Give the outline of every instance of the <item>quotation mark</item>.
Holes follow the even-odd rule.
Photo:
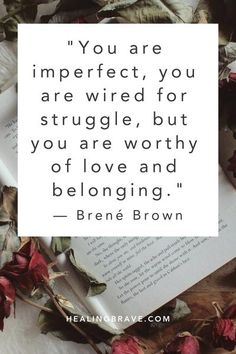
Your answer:
[[[72,46],[73,45],[73,41],[72,40],[68,40],[68,46]]]
[[[177,188],[182,188],[182,183],[177,183]]]

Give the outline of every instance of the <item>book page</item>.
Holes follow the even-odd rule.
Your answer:
[[[107,290],[101,295],[88,298],[84,301],[92,314],[102,315],[145,316],[157,309],[236,256],[236,245],[235,236],[236,220],[235,216],[236,210],[236,192],[221,170],[219,175],[220,189],[220,201],[219,238],[157,238],[149,237],[141,238],[137,237],[129,238],[72,238],[72,247],[78,251],[82,265],[107,284]],[[81,290],[75,277],[68,277],[74,290],[81,297]],[[68,269],[66,263],[64,255],[60,255],[59,262],[63,267]],[[134,323],[116,323],[117,328],[126,328]]]
[[[16,186],[17,174],[17,116],[16,112],[17,102],[17,98],[15,86],[12,86],[11,88],[4,92],[0,95],[0,105],[1,109],[0,116],[0,184],[4,185],[4,184]]]

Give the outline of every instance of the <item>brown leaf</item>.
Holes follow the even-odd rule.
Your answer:
[[[2,189],[2,197],[0,211],[0,222],[8,222],[13,221],[16,225],[17,221],[17,189],[14,187],[10,187],[4,186]]]
[[[98,280],[81,265],[80,262],[79,257],[76,251],[72,249],[69,249],[66,254],[69,261],[75,271],[79,276],[85,287],[87,296],[93,296],[98,295],[102,293],[106,290],[107,286],[106,284]]]
[[[210,4],[211,4],[209,0],[200,0],[200,1],[194,14],[193,22],[196,23],[208,23],[212,21],[212,9]]]
[[[229,42],[228,44],[224,46],[220,46],[219,55],[219,67],[220,71],[219,76],[220,80],[224,79],[226,75],[228,72],[227,66],[236,60],[236,43],[232,42]]]
[[[20,244],[20,240],[16,233],[16,229],[14,228],[12,224],[6,224],[5,226],[1,226],[0,241],[0,268],[7,262],[11,260],[12,258],[12,254],[13,252],[18,250]]]
[[[180,0],[139,0],[128,6],[125,7],[120,5],[121,1],[117,1],[113,4],[105,2],[106,4],[97,14],[101,17],[120,16],[124,18],[128,21],[134,23],[180,23],[191,22],[193,17],[193,10],[192,6],[188,5]],[[96,0],[101,6],[104,1]]]

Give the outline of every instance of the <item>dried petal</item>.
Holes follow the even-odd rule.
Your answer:
[[[198,340],[188,332],[184,332],[177,335],[172,342],[168,343],[165,349],[164,350],[164,354],[200,354],[200,350]]]
[[[22,246],[18,252],[14,252],[12,261],[5,264],[0,273],[1,274],[8,277],[20,287],[31,291],[34,287],[38,287],[45,279],[49,280],[48,267],[46,262],[43,257],[38,251],[34,242],[31,240]]]
[[[139,344],[138,340],[134,337],[129,337],[127,338],[122,338],[118,340],[113,341],[112,346],[112,354],[145,354]]]
[[[216,347],[220,347],[226,349],[230,351],[234,350],[236,343],[236,327],[232,320],[230,319],[217,318],[213,323],[212,330],[212,335],[213,345]]]
[[[0,276],[0,329],[2,332],[4,325],[4,318],[5,318],[9,317],[10,313],[10,308],[12,304],[15,300],[15,289],[12,284],[6,277],[2,276]]]

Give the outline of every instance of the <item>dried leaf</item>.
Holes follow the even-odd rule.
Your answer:
[[[1,18],[2,32],[6,39],[12,41],[17,39],[17,27],[19,23],[34,23],[37,15],[38,9],[38,5],[43,5],[48,4],[52,2],[57,2],[57,0],[4,0],[4,4],[6,9],[7,15]],[[1,29],[0,32],[1,34]]]
[[[17,189],[14,187],[10,187],[4,186],[2,189],[2,206],[5,211],[9,217],[10,220],[15,222],[16,224],[17,218]]]
[[[16,51],[15,44],[13,43],[9,43],[6,41],[0,43],[0,93],[15,83],[16,83],[17,66]],[[5,34],[5,29],[4,32]]]
[[[219,44],[220,46],[224,46],[228,44],[231,39],[232,35],[231,37],[231,31],[232,30],[228,29],[228,25],[227,27],[225,26],[221,26],[219,29]]]
[[[209,0],[200,0],[200,1],[194,14],[193,22],[196,23],[207,23],[211,22],[213,17],[212,14],[212,8],[211,8]]]
[[[83,280],[86,288],[87,296],[93,296],[98,295],[102,293],[106,290],[106,284],[98,281],[95,277],[85,270],[80,264],[78,256],[74,250],[70,249],[67,253],[67,256],[70,262],[75,270],[80,276]]]
[[[181,319],[186,316],[190,314],[191,312],[190,308],[188,307],[187,303],[177,298],[176,300],[176,304],[174,310],[171,312],[171,316],[173,320],[177,320]]]
[[[112,1],[111,1],[104,5],[104,3],[104,1],[98,1],[103,7],[103,5],[105,6],[101,10],[110,13],[120,10],[124,9],[138,2],[138,0],[114,0]]]
[[[63,253],[70,248],[71,244],[71,237],[53,237],[51,243],[51,248],[53,252],[55,255],[59,255],[59,254]]]
[[[0,22],[0,42],[1,42],[6,39],[6,35],[4,27]]]
[[[20,245],[20,238],[17,236],[15,228],[10,224],[0,228],[2,232],[0,236],[0,266],[1,268],[4,264],[12,259],[12,253],[18,249]]]
[[[227,66],[236,60],[236,43],[232,42],[229,42],[228,44],[224,46],[220,46],[219,51],[219,66],[220,72],[219,74],[220,80],[224,79],[226,74],[228,74],[228,71]]]
[[[193,8],[189,5],[180,0],[139,0],[131,5],[124,8],[115,9],[111,4],[107,4],[98,12],[98,16],[103,17],[120,16],[133,23],[180,23],[191,22],[193,17]],[[101,5],[101,0],[96,1]]]
[[[59,303],[62,308],[66,310],[70,310],[69,311],[74,309],[74,308],[73,304],[64,297],[62,295],[58,295],[56,296]]]
[[[36,17],[37,13],[37,1],[35,2],[32,0],[4,0],[5,8],[6,6],[7,15],[2,18],[1,21],[3,24],[5,31],[7,40],[16,40],[17,38],[17,27],[19,23],[33,23]]]
[[[52,16],[44,16],[41,18],[42,22],[55,23],[71,23],[81,16],[81,12],[79,11],[69,11],[67,12],[59,12]],[[86,15],[87,17],[87,14]]]
[[[99,8],[98,6],[90,1],[84,2],[83,4],[83,1],[78,3],[78,1],[64,1],[64,0],[59,2],[53,14],[49,15],[45,15],[41,17],[41,22],[46,23],[71,23],[76,21],[77,19],[81,18],[85,18],[92,15],[96,13]]]
[[[5,265],[4,264],[12,260],[12,252],[4,250],[0,253],[0,266],[1,268]]]
[[[127,22],[124,18],[120,17],[112,17],[110,18],[105,18],[99,22],[102,23],[107,24],[114,23],[127,23]]]
[[[10,18],[9,20],[4,23],[4,27],[6,38],[7,40],[11,41],[16,39],[17,37],[17,29],[18,23],[16,19],[14,18]]]
[[[50,333],[55,336],[65,341],[71,341],[79,343],[87,343],[86,339],[77,332],[65,319],[58,315],[57,311],[51,300],[50,300],[43,306],[45,306],[56,311],[53,314],[43,311],[40,312],[38,319],[38,325],[41,331],[41,333],[45,334]],[[78,327],[82,329],[97,343],[107,340],[111,337],[111,333],[101,328],[97,325],[93,323],[83,321],[78,323]],[[68,316],[73,316],[74,314],[67,310],[65,310]]]
[[[31,293],[29,294],[27,291],[26,296],[29,296],[30,299],[34,301],[37,301],[43,298],[45,294],[44,294],[42,289],[40,288],[35,288],[37,289],[33,289]]]
[[[235,42],[232,42],[228,43],[225,47],[225,57],[227,61],[228,65],[229,64],[232,62],[236,60],[236,44]]]

